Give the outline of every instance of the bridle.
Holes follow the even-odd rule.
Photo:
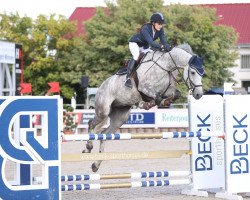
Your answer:
[[[202,87],[202,84],[199,84],[197,85],[191,80],[190,75],[190,71],[191,73],[190,68],[193,68],[192,65],[189,65],[188,68],[188,75],[186,79],[186,81],[183,77],[182,75],[182,77],[184,81],[189,90],[193,91],[196,89],[194,88],[201,87]]]
[[[170,77],[173,77],[174,81],[179,84],[180,81],[173,75],[173,72],[177,70],[179,74],[182,74],[181,78],[181,81],[183,81],[187,87],[189,91],[193,92],[197,87],[202,87],[202,84],[199,84],[197,85],[191,80],[190,75],[190,68],[194,68],[195,70],[195,66],[189,64],[188,69],[188,75],[186,79],[184,79],[183,75],[184,71],[183,69],[183,73],[180,72],[180,70],[177,66],[177,65],[170,52],[162,52],[162,55],[159,56],[155,62],[154,59],[154,55],[156,52],[157,51],[153,52],[153,55],[151,59],[145,61],[143,60],[140,64],[140,65],[144,63],[152,61],[153,63],[153,65],[149,67],[149,69],[145,72],[146,74],[148,70],[155,65],[156,65],[162,69],[163,70],[167,72],[168,72],[169,76]],[[169,71],[157,63],[157,62],[165,53],[168,53],[171,59],[174,64],[175,67],[170,71]],[[169,77],[169,83],[166,88],[162,94],[164,94],[169,88],[171,84],[170,82],[170,78]],[[201,76],[200,73],[199,75]]]

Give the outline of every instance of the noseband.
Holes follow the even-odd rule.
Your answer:
[[[184,77],[183,79],[185,83],[189,90],[193,91],[196,89],[194,88],[201,87],[202,87],[202,84],[197,85],[191,80],[190,75],[190,68],[192,68],[189,64],[188,71],[188,75],[186,80],[184,80]],[[183,77],[183,75],[181,76]]]

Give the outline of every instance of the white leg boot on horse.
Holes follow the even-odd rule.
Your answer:
[[[136,65],[136,61],[132,58],[131,58],[128,64],[127,71],[127,75],[126,80],[124,85],[129,88],[132,89],[132,86],[131,75],[135,65]]]

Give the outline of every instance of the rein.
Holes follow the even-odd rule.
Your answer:
[[[159,56],[159,57],[155,62],[153,58],[154,58],[154,53],[155,55],[156,51],[154,51],[151,59],[144,61],[141,62],[140,65],[144,63],[150,62],[150,61],[154,62],[153,65],[152,64],[146,72],[145,72],[146,74],[149,70],[150,69],[155,65],[155,64],[163,70],[167,72],[169,72],[157,63],[157,61],[167,52],[163,52],[161,56]]]
[[[196,87],[201,87],[202,85],[203,84],[197,85],[196,86],[190,78],[190,66],[189,64],[188,71],[188,75],[186,81],[183,76],[182,74],[181,78],[184,82],[188,89],[192,91],[192,92],[194,91]],[[180,75],[180,71],[177,66],[173,58],[172,59],[172,54],[171,56],[170,52],[168,52],[171,58],[173,63],[174,63],[175,67],[174,70],[171,71],[173,71],[177,70]],[[175,82],[179,83],[178,81]],[[188,83],[189,81],[189,85]]]
[[[171,77],[173,77],[174,81],[179,84],[180,81],[174,76],[172,72],[175,72],[173,71],[177,70],[179,74],[182,74],[179,68],[178,69],[177,65],[170,52],[162,52],[162,54],[158,57],[156,61],[154,61],[154,56],[156,52],[157,51],[154,51],[151,59],[145,61],[143,60],[140,64],[140,65],[144,63],[150,62],[152,61],[153,63],[145,73],[146,73],[155,65],[156,65],[163,70],[167,72],[168,72],[169,78],[169,83],[164,91],[161,95],[165,93],[169,88],[171,84],[170,81]],[[175,67],[175,68],[169,71],[160,65],[159,66],[158,61],[165,53],[168,53]],[[188,76],[186,80],[184,79],[183,75],[181,76],[181,80],[184,82],[188,89],[192,91],[197,87],[201,87],[203,85],[195,85],[191,79],[190,78],[190,65],[188,68]],[[189,81],[189,85],[188,83]]]

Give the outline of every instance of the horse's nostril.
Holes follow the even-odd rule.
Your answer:
[[[203,96],[201,94],[197,94],[196,97],[197,100],[201,98]]]

